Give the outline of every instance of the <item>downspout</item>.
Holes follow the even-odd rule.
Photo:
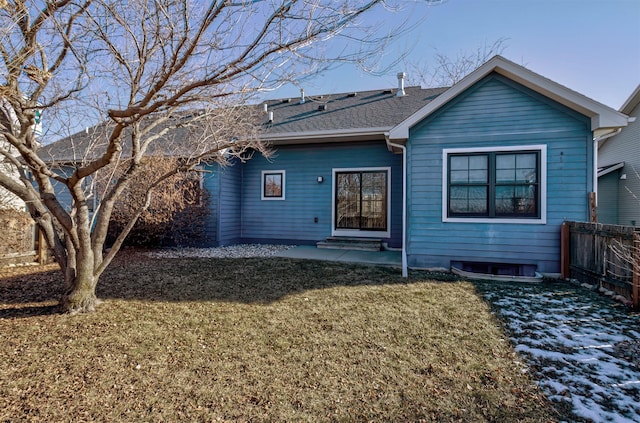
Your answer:
[[[406,146],[399,144],[392,143],[389,139],[389,135],[387,132],[385,136],[387,144],[392,147],[396,147],[402,150],[402,246],[401,250],[402,264],[402,277],[407,279],[408,275],[407,254],[406,250],[407,240],[407,177]]]

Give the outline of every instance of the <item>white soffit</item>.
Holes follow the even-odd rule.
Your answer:
[[[449,102],[477,82],[491,73],[495,72],[559,103],[579,113],[591,118],[591,130],[606,128],[617,128],[627,126],[628,122],[627,116],[613,109],[546,78],[500,56],[494,57],[422,108],[391,130],[389,136],[393,140],[408,139],[409,129]]]

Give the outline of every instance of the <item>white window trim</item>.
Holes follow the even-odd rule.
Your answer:
[[[261,187],[261,200],[270,201],[280,201],[285,200],[285,196],[286,192],[285,188],[286,186],[286,170],[263,170],[261,173],[261,181],[260,179]],[[282,197],[266,197],[264,192],[265,186],[265,175],[270,174],[278,174],[278,173],[282,175]]]
[[[443,149],[442,155],[442,222],[468,223],[486,223],[509,224],[546,224],[547,218],[547,144],[536,144],[534,145],[526,145],[491,147],[463,148],[453,148]],[[491,152],[517,152],[519,151],[539,151],[540,153],[540,218],[502,218],[468,217],[448,217],[448,156],[451,154]]]
[[[332,168],[332,174],[331,219],[332,236],[356,237],[369,238],[389,238],[391,234],[391,167],[361,167],[357,168]],[[336,197],[335,186],[336,174],[342,172],[363,172],[375,171],[387,171],[387,231],[367,231],[347,229],[335,229]]]

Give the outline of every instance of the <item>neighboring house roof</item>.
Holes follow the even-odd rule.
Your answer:
[[[620,108],[620,112],[630,116],[628,122],[631,123],[637,120],[638,111],[637,110],[634,117],[634,111],[640,104],[640,83]],[[603,142],[599,143],[598,150],[601,155],[603,151],[606,151],[605,146],[608,146],[616,142],[615,140],[620,138],[619,134],[621,131],[621,129],[613,133],[612,132],[613,137],[607,137]],[[640,138],[636,137],[636,143],[640,142]],[[625,130],[625,137],[626,135],[626,131],[630,130],[634,130],[630,128]]]
[[[634,91],[621,107],[620,112],[628,115],[632,113],[633,109],[640,104],[640,83]]]
[[[405,95],[397,96],[398,89],[378,90],[306,97],[303,104],[299,98],[266,101],[267,109],[265,120],[273,113],[273,121],[266,123],[263,139],[277,144],[327,141],[332,138],[340,138],[335,141],[343,141],[347,138],[361,140],[382,138],[386,133],[447,90],[447,88],[439,88],[423,89],[419,87],[406,87]]]
[[[615,128],[627,126],[628,122],[627,116],[613,109],[546,78],[500,56],[495,56],[431,102],[426,105],[390,131],[389,137],[391,140],[404,141],[408,138],[409,129],[436,111],[483,78],[494,72],[504,76],[581,114],[591,118],[591,129],[596,135],[599,130],[606,131]]]
[[[110,129],[114,125],[110,122],[104,122],[47,145],[41,148],[40,153],[41,157],[47,162],[70,163],[74,163],[94,159],[100,156],[107,147]],[[171,144],[172,151],[163,151],[164,144],[160,143],[151,143],[146,153],[148,156],[163,155],[174,155],[176,148],[175,144]],[[186,141],[184,147],[186,149],[190,133],[188,127],[178,127],[171,130],[170,135],[173,139]],[[125,155],[129,155],[131,147],[130,143],[123,143],[122,147]]]

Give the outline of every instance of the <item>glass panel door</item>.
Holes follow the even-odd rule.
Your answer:
[[[387,171],[355,171],[353,172],[342,172],[336,173],[336,181],[335,228],[372,231],[387,231]]]

